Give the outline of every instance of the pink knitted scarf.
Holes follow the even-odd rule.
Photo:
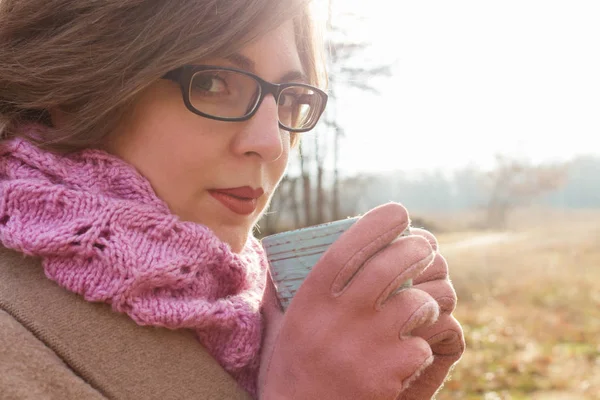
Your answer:
[[[262,248],[256,239],[250,238],[242,254],[235,254],[205,226],[179,220],[155,194],[149,183],[135,169],[118,158],[97,150],[85,150],[64,157],[41,150],[23,139],[12,139],[0,144],[0,240],[4,246],[26,254],[41,257],[46,276],[68,290],[82,295],[87,301],[109,303],[115,311],[125,313],[140,325],[162,326],[172,329],[187,328],[195,331],[199,340],[213,356],[250,393],[255,394],[261,336],[260,305],[264,291],[267,267]]]

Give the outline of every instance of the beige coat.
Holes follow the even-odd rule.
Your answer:
[[[0,400],[42,399],[79,400],[120,399],[246,399],[250,398],[201,346],[189,331],[138,326],[125,315],[114,313],[107,304],[89,303],[78,296],[63,289],[45,277],[39,260],[0,247]]]

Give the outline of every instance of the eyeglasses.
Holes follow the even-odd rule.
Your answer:
[[[291,132],[305,132],[314,128],[325,108],[328,98],[327,94],[323,91],[310,85],[299,83],[290,83],[276,84],[268,82],[254,74],[233,68],[212,66],[185,65],[169,72],[162,77],[171,80],[180,85],[185,105],[193,113],[211,119],[223,121],[245,121],[253,117],[267,94],[274,95],[278,109],[278,120],[280,128]]]

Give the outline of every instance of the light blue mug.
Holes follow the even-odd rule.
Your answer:
[[[336,240],[353,224],[361,217],[354,217],[300,229],[279,233],[265,237],[261,240],[269,261],[274,282],[276,286],[279,299],[284,309],[286,309],[300,286],[312,268],[331,244]],[[413,285],[411,281],[407,281],[399,289]],[[408,228],[399,236],[405,236],[411,233]]]

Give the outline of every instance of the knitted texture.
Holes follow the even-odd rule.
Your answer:
[[[132,167],[118,158],[100,150],[85,150],[64,156],[41,150],[23,139],[16,138],[0,143],[0,240],[4,246],[26,254],[41,257],[46,276],[68,290],[82,295],[87,301],[109,303],[115,311],[125,313],[140,325],[160,326],[172,329],[187,328],[195,331],[199,340],[219,363],[250,393],[255,394],[261,336],[260,305],[265,287],[267,262],[259,242],[252,236],[240,254],[234,253],[205,226],[179,220],[155,194],[148,181]],[[28,126],[29,134],[36,134],[37,126]]]

